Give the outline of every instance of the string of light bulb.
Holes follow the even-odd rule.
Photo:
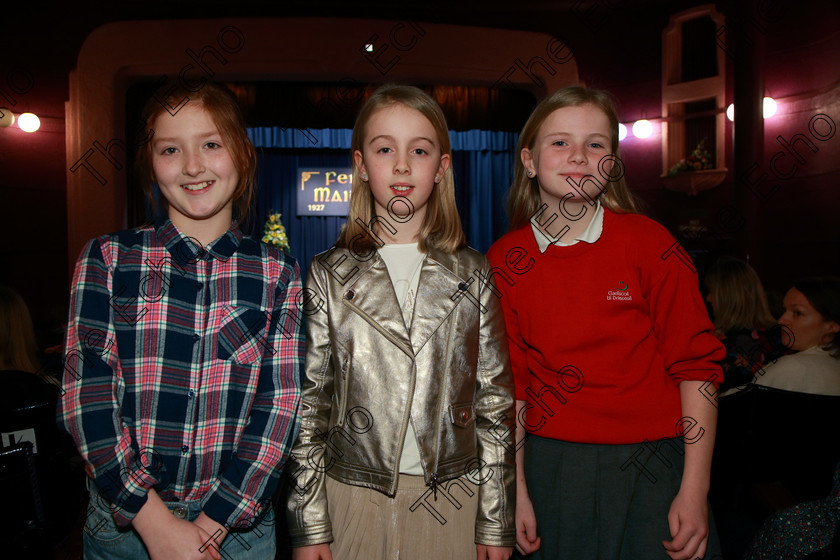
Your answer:
[[[619,141],[624,140],[632,130],[632,136],[642,139],[648,138],[653,132],[654,128],[652,122],[646,119],[640,119],[631,124],[618,123],[618,135]],[[766,119],[775,115],[777,111],[777,103],[772,97],[763,97],[763,118]],[[729,121],[734,121],[734,104],[730,104],[726,110],[726,115]],[[656,120],[670,120],[668,119],[653,119]],[[630,125],[630,129],[628,131],[628,125]]]
[[[27,112],[16,115],[8,108],[0,108],[0,127],[7,128],[17,124],[18,127],[25,132],[32,133],[36,131],[40,128],[41,122],[39,118],[34,113]]]

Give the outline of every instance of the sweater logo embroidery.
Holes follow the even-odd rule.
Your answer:
[[[609,301],[632,301],[632,296],[630,292],[630,287],[628,283],[623,282],[619,282],[618,285],[613,288],[613,290],[608,291],[606,298]]]

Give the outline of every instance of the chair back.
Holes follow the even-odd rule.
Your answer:
[[[33,454],[33,444],[27,440],[0,451],[0,493],[3,497],[5,506],[0,509],[0,538],[4,544],[4,549],[20,552],[32,552],[41,550],[45,545],[47,531],[46,526],[47,520],[43,504],[35,458]]]
[[[840,396],[828,396],[795,392],[757,385],[735,394],[720,399],[716,451],[716,460],[735,481],[747,483],[778,483],[784,486],[797,501],[823,498],[830,491],[835,466],[840,458]]]

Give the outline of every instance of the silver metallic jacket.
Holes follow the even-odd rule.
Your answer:
[[[406,328],[385,263],[376,251],[359,256],[346,249],[334,248],[312,260],[306,281],[305,298],[307,349],[302,394],[301,428],[286,472],[291,476],[286,515],[293,547],[333,541],[325,488],[326,475],[346,484],[373,488],[389,495],[396,494],[400,458],[410,418],[413,423],[426,483],[430,486],[426,502],[432,506],[448,485],[440,483],[466,475],[466,486],[479,493],[475,542],[493,546],[514,546],[515,474],[513,447],[514,398],[504,321],[495,286],[489,281],[489,262],[480,253],[465,247],[452,255],[432,249],[423,261],[410,329]]]

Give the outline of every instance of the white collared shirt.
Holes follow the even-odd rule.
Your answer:
[[[579,241],[583,241],[590,244],[596,242],[601,236],[603,229],[603,223],[604,211],[599,199],[597,199],[594,209],[595,213],[590,222],[582,233],[574,239],[566,242],[561,238],[553,242],[557,246],[570,246],[575,244]],[[541,253],[545,252],[551,243],[551,241],[546,234],[539,230],[532,220],[531,222],[532,230]]]

